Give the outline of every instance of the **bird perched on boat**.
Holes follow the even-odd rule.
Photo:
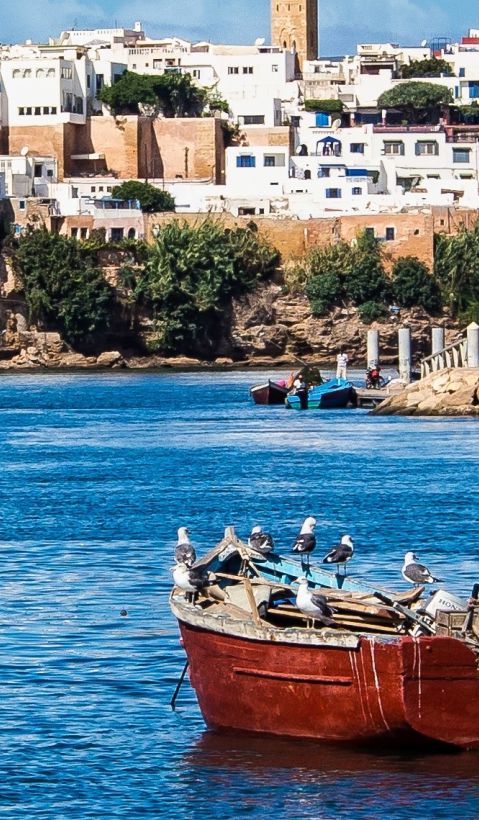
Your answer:
[[[189,531],[187,527],[180,527],[178,530],[178,538],[175,550],[175,559],[178,564],[183,563],[188,567],[192,567],[196,560],[196,553],[189,537]]]
[[[274,547],[274,542],[272,537],[269,533],[265,533],[261,526],[254,526],[248,538],[248,545],[251,549],[260,554],[266,555],[273,551]]]
[[[333,564],[337,564],[337,572],[339,575],[339,569],[340,565],[344,566],[346,575],[346,564],[352,559],[354,552],[354,548],[353,539],[348,535],[344,535],[341,539],[340,544],[333,547],[329,553],[323,559],[322,563]]]
[[[188,567],[184,562],[179,562],[173,569],[173,577],[175,585],[184,591],[190,600],[194,600],[195,595],[202,589],[217,582],[215,578],[210,578],[207,569],[200,567]]]
[[[323,626],[334,626],[335,622],[332,618],[333,610],[329,607],[325,596],[308,588],[308,580],[304,577],[298,578],[299,586],[296,598],[296,606],[308,619],[319,623]]]
[[[436,578],[433,576],[427,567],[419,563],[416,555],[412,551],[408,551],[405,556],[402,571],[403,578],[408,582],[416,585],[417,584],[431,583],[441,582],[442,579]]]
[[[317,523],[314,517],[309,516],[305,520],[302,526],[301,530],[296,539],[293,546],[293,552],[297,552],[301,554],[301,563],[303,568],[305,566],[304,555],[308,556],[307,566],[309,566],[309,557],[315,548],[316,544],[316,539],[314,532]]]

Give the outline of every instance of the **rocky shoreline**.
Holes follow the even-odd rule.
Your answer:
[[[479,417],[479,368],[448,368],[436,372],[417,382],[412,383],[399,393],[388,398],[373,411],[373,415],[387,416],[391,415],[410,416],[449,416],[462,417],[466,416]]]

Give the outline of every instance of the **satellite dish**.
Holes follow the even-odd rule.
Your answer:
[[[421,47],[426,47],[428,43],[427,44],[427,39],[426,41],[425,39],[421,41]]]
[[[335,130],[339,129],[341,126],[341,119],[335,119],[332,124],[331,127]]]
[[[264,45],[265,43],[265,38],[263,37],[258,37],[255,41],[254,45],[259,47]]]
[[[29,147],[27,146],[23,146],[20,152],[21,156],[25,157],[27,156],[29,152]]]

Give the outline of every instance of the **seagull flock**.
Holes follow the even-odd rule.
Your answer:
[[[173,577],[175,585],[186,593],[193,600],[198,591],[216,582],[210,578],[207,568],[194,566],[197,556],[190,539],[188,527],[179,527],[175,552],[176,565],[173,569]],[[299,585],[296,600],[297,608],[310,620],[318,622],[325,626],[331,626],[334,622],[331,617],[334,611],[328,606],[325,596],[309,588],[307,578],[303,576],[296,579]],[[318,521],[309,515],[304,521],[292,547],[292,551],[300,555],[303,570],[309,568],[310,555],[316,548],[315,528]],[[413,585],[440,583],[441,579],[434,577],[427,567],[420,563],[414,552],[408,551],[405,556],[401,572],[405,581]],[[354,539],[349,535],[343,535],[339,543],[332,547],[322,560],[323,564],[335,564],[338,576],[341,575],[339,567],[344,567],[343,574],[346,575],[346,565],[354,557]],[[274,551],[274,541],[271,535],[263,530],[262,526],[253,526],[248,539],[248,546],[251,552],[259,557],[266,556]]]

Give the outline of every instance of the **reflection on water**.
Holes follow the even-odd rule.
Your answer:
[[[169,702],[184,661],[176,626],[167,605],[174,535],[178,525],[188,523],[200,553],[220,537],[225,524],[234,523],[243,536],[255,522],[271,528],[282,551],[289,551],[299,524],[308,512],[317,515],[320,555],[344,532],[354,533],[357,550],[350,572],[404,590],[400,569],[404,552],[413,546],[453,591],[467,592],[478,578],[478,424],[471,420],[373,419],[360,411],[299,414],[279,408],[256,408],[248,402],[248,385],[258,374],[122,374],[1,377],[0,474],[1,693],[0,750],[2,809],[7,817],[294,817],[473,817],[479,808],[478,755],[404,754],[254,737],[217,736],[206,732],[190,686],[182,688],[177,714],[170,711]]]

